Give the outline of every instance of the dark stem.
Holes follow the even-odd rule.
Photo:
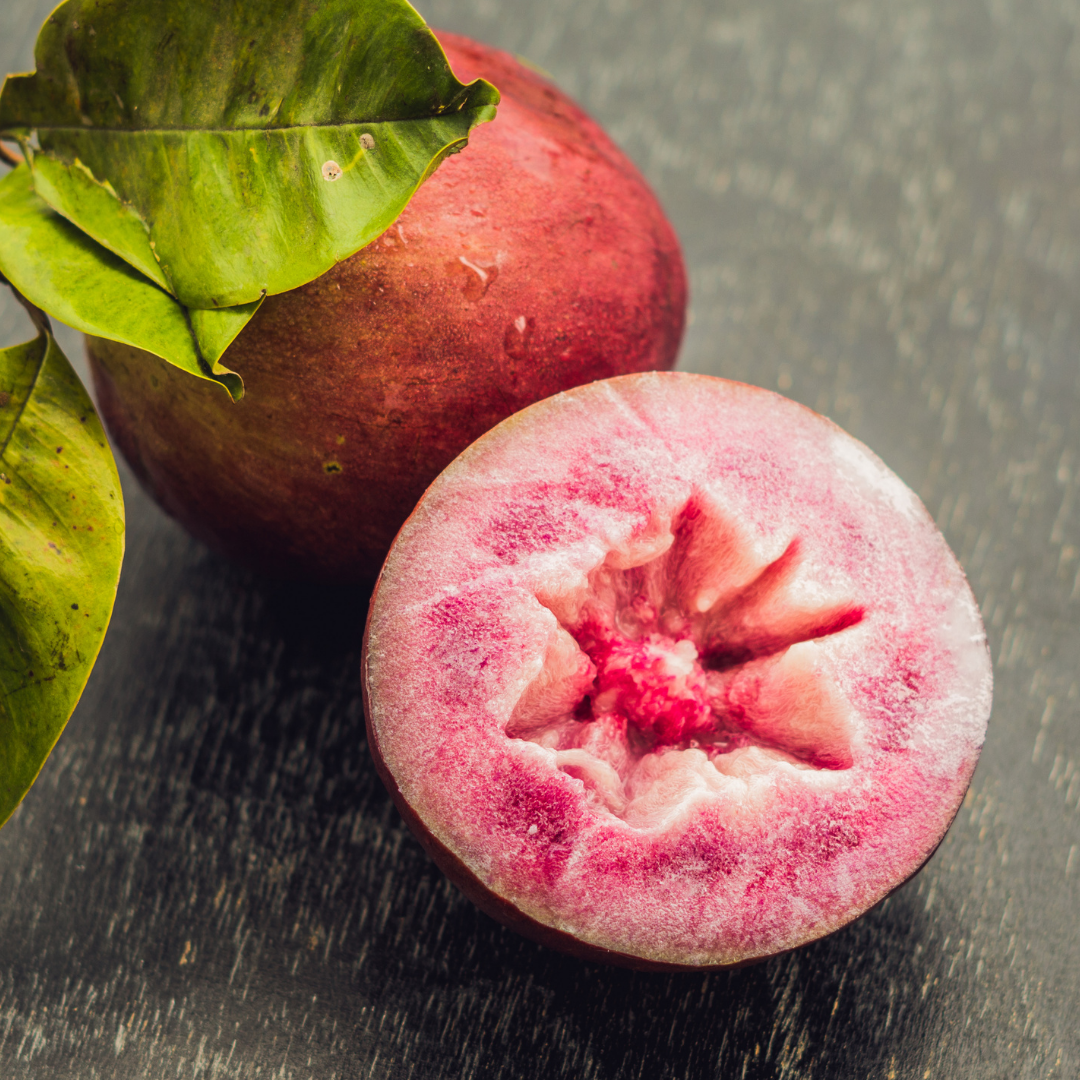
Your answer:
[[[0,160],[13,168],[25,163],[25,157],[21,154],[7,147],[1,139],[0,141]]]

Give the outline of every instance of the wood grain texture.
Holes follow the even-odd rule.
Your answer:
[[[432,1],[422,11],[432,22],[528,55],[595,114],[650,176],[684,240],[695,299],[683,366],[778,388],[827,413],[872,447],[921,494],[964,564],[988,622],[998,683],[987,748],[964,808],[939,852],[918,878],[851,928],[790,956],[728,974],[655,976],[594,967],[547,952],[495,926],[451,890],[404,828],[365,753],[358,662],[365,595],[285,589],[245,575],[203,552],[129,485],[130,546],[113,626],[86,697],[35,790],[0,838],[0,1075],[15,1078],[249,1078],[295,1080],[490,1078],[1000,1080],[1078,1076],[1080,1063],[1080,399],[1080,68],[1075,45],[1080,11],[1071,0],[670,0]],[[0,46],[5,66],[22,63],[48,3],[12,0],[0,9]],[[18,338],[11,306],[2,307],[0,332]]]

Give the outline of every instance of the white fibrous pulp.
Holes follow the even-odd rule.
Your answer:
[[[813,412],[770,392],[703,376],[652,373],[607,380],[548,399],[505,421],[462,454],[432,486],[394,544],[373,600],[364,660],[373,748],[415,821],[489,894],[570,941],[648,964],[710,967],[770,955],[820,937],[863,913],[919,868],[943,836],[971,779],[990,711],[991,673],[981,620],[962,571],[918,499],[868,449]]]

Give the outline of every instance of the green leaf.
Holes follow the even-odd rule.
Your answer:
[[[252,303],[217,309],[188,309],[187,313],[193,334],[203,359],[210,364],[213,378],[225,384],[236,401],[243,397],[243,383],[239,375],[222,366],[219,361],[225,351],[262,304],[263,297]]]
[[[260,304],[194,314],[114,254],[106,250],[52,210],[35,192],[28,167],[23,164],[0,180],[0,271],[30,302],[65,323],[85,333],[126,343],[150,352],[199,377],[223,383],[236,399],[243,394],[242,380],[218,362],[227,347]]]
[[[8,78],[0,95],[0,130],[20,137],[31,161],[38,191],[58,212],[193,308],[231,307],[295,288],[320,275],[385,231],[444,155],[462,148],[473,125],[493,117],[499,93],[481,79],[465,87],[454,77],[438,42],[406,0],[124,0],[68,0],[52,14],[37,40],[37,73]],[[31,148],[30,132],[36,131],[41,149]]]
[[[47,154],[36,154],[29,157],[33,169],[32,186],[44,201],[70,221],[87,223],[82,230],[166,291],[171,291],[167,280],[156,258],[146,225],[134,209],[121,201],[109,184],[98,182],[80,161],[70,166]]]
[[[8,818],[29,789],[64,728],[82,692],[101,645],[112,612],[124,548],[124,506],[115,464],[92,403],[42,319],[37,340],[0,351],[0,824]]]

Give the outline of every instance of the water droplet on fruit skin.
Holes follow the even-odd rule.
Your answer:
[[[526,360],[530,354],[532,342],[535,335],[535,318],[521,315],[508,325],[504,337],[504,351],[511,360]]]
[[[458,261],[470,272],[471,276],[467,277],[464,290],[467,298],[471,300],[478,300],[486,293],[492,279],[492,274],[487,270],[473,262],[463,255],[458,255]]]

